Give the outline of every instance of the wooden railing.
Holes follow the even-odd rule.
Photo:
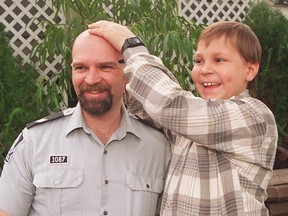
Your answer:
[[[269,184],[267,192],[269,197],[266,202],[267,207],[269,208],[270,214],[272,216],[287,216],[288,214],[288,169],[276,169],[278,170],[274,170],[272,179],[271,180]]]

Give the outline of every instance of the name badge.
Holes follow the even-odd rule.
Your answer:
[[[52,155],[51,157],[50,155],[49,163],[52,164],[68,164],[68,155]]]

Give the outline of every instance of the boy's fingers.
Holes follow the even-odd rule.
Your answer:
[[[109,23],[109,21],[101,20],[99,21],[98,21],[88,25],[88,28],[93,29],[93,28],[102,27],[104,25]]]
[[[88,24],[89,30],[87,31],[91,34],[100,36],[104,38],[114,46],[114,48],[120,52],[123,44],[126,39],[131,37],[135,37],[135,35],[125,26],[120,25],[120,24],[104,20],[101,20],[96,22],[89,25]]]

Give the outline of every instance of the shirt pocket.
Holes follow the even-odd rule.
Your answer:
[[[148,176],[150,177],[139,175],[137,175],[133,173],[128,173],[126,180],[127,182],[128,187],[133,191],[143,191],[157,193],[161,193],[163,190],[164,185],[164,181],[162,177],[154,177]]]
[[[51,169],[41,172],[36,173],[33,180],[33,183],[35,187],[35,192],[33,204],[32,204],[36,214],[39,213],[47,212],[47,215],[64,215],[68,215],[72,212],[81,215],[82,201],[82,196],[83,170],[79,169],[55,168],[56,169]]]
[[[163,190],[164,186],[164,182],[163,177],[138,175],[134,173],[128,173],[126,177],[126,182],[128,187],[127,198],[127,211],[127,215],[148,216],[154,216],[157,208],[157,204],[160,204],[159,200],[160,194]]]

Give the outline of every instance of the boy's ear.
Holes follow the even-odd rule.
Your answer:
[[[258,64],[260,63],[248,63],[248,67],[247,69],[248,71],[246,75],[246,80],[248,81],[252,81],[256,76],[259,70],[260,65]]]

